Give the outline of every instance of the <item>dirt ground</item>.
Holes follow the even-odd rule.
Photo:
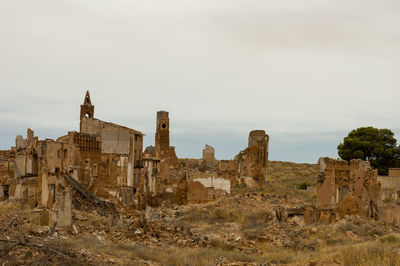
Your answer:
[[[38,221],[42,212],[37,208],[30,208],[18,202],[6,201],[0,202],[0,265],[102,265],[106,264],[131,265],[400,265],[400,232],[398,226],[354,216],[347,216],[335,223],[306,225],[299,212],[315,200],[315,192],[309,192],[305,188],[315,183],[316,165],[284,162],[270,162],[268,184],[264,187],[251,188],[241,185],[233,189],[231,195],[213,202],[182,206],[164,203],[158,207],[148,208],[143,212],[131,210],[116,218],[87,206],[83,200],[74,202],[73,218],[74,224],[73,228],[62,229],[52,226],[39,226]],[[284,219],[276,219],[288,210],[289,215]]]

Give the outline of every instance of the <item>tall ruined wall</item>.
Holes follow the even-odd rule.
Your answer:
[[[33,176],[38,175],[38,159],[36,155],[37,151],[36,149],[38,144],[38,138],[34,137],[34,133],[31,129],[27,129],[27,138],[25,139],[19,135],[16,138],[16,149],[14,171],[14,177]]]
[[[153,197],[157,193],[159,189],[158,187],[159,183],[158,172],[158,165],[159,161],[151,158],[146,158],[148,159],[144,159],[144,166],[143,173],[146,179],[144,192],[149,192]]]
[[[169,153],[168,158],[170,166],[171,167],[175,169],[179,167],[179,162],[175,151],[175,147],[174,146],[170,146],[169,149]]]
[[[202,160],[206,161],[207,162],[215,162],[215,151],[213,147],[206,144],[204,149],[203,150]]]
[[[242,178],[250,177],[256,180],[259,185],[263,184],[266,182],[269,147],[269,137],[264,130],[255,130],[250,132],[249,139],[248,148],[240,152],[235,158],[237,169],[238,177]]]
[[[203,153],[202,158],[200,162],[199,169],[202,172],[207,172],[209,171],[214,172],[218,170],[218,162],[215,158],[215,151],[213,147],[208,145],[205,145],[205,147],[202,152]]]
[[[254,147],[258,147],[258,148],[262,153],[262,162],[263,166],[267,167],[269,152],[269,137],[265,132],[264,130],[254,130],[249,133],[248,146],[249,149]]]

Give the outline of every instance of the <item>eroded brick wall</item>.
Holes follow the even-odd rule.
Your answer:
[[[337,160],[325,157],[319,159],[317,174],[317,187],[316,207],[322,209],[337,209],[340,216],[351,214],[359,214],[365,216],[377,218],[381,187],[377,177],[377,171],[372,169],[368,161],[356,160],[352,160],[349,162],[339,159]]]

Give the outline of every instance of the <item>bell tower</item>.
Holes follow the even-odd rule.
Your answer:
[[[161,111],[157,112],[157,123],[156,127],[155,144],[156,159],[161,159],[165,158],[169,156],[169,148],[170,144],[169,135],[169,113],[165,111]]]
[[[82,119],[85,118],[94,118],[94,105],[92,105],[89,91],[87,91],[84,100],[83,104],[80,107],[80,132],[82,128]]]

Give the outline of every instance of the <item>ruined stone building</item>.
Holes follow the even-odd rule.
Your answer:
[[[269,137],[264,130],[254,130],[250,132],[248,142],[248,147],[242,151],[235,157],[235,161],[237,169],[237,173],[238,179],[243,179],[244,182],[251,183],[245,179],[252,179],[256,181],[259,185],[265,184],[267,176],[267,169],[269,150]]]
[[[232,160],[215,160],[214,156],[215,152],[214,148],[208,145],[207,144],[203,150],[203,157],[199,165],[199,169],[202,173],[208,170],[216,171],[219,178],[230,180],[231,187],[233,187],[240,183],[243,183],[250,186],[257,186],[266,184],[269,149],[269,137],[264,130],[254,130],[249,133],[248,143],[248,147],[242,151]]]
[[[44,210],[40,223],[51,224],[57,220],[59,226],[72,225],[72,202],[76,193],[87,198],[95,205],[108,206],[106,202],[113,202],[126,208],[144,209],[147,204],[158,204],[158,198],[181,204],[205,202],[226,196],[239,181],[250,179],[259,184],[265,184],[268,158],[268,137],[262,129],[250,132],[248,147],[232,160],[216,161],[214,148],[208,145],[204,147],[202,159],[191,159],[195,168],[191,176],[189,169],[189,160],[186,160],[186,171],[179,167],[179,162],[175,152],[175,147],[170,146],[170,122],[169,113],[165,111],[157,111],[156,122],[155,145],[147,147],[143,152],[143,134],[137,130],[95,118],[95,107],[88,91],[80,108],[79,131],[71,131],[55,140],[51,139],[40,139],[28,128],[26,137],[16,136],[15,145],[11,151],[0,152],[0,199],[8,198],[21,200],[33,207],[38,206]],[[204,164],[206,171],[198,171]]]
[[[70,189],[72,178],[80,186],[104,197],[115,197],[127,205],[134,207],[144,206],[147,198],[153,196],[157,193],[158,171],[158,160],[142,157],[143,141],[143,134],[139,131],[112,123],[103,121],[94,117],[94,106],[91,101],[89,92],[87,92],[84,101],[80,109],[80,132],[72,131],[56,140],[47,139],[39,140],[31,129],[27,129],[27,137],[16,136],[15,161],[13,165],[13,178],[5,178],[1,183],[1,195],[32,202],[32,205],[39,205],[51,209],[56,202],[59,207],[59,217],[70,217],[64,212],[70,210],[72,194]]]
[[[248,147],[237,155],[234,160],[223,160],[217,161],[214,156],[215,152],[214,148],[208,145],[203,150],[203,156],[201,160],[198,160],[198,164],[199,171],[203,173],[201,177],[190,177],[181,179],[178,185],[176,196],[177,201],[185,203],[202,203],[219,198],[223,197],[230,193],[231,189],[239,183],[245,183],[246,185],[255,186],[265,184],[267,172],[269,136],[263,130],[250,131]],[[211,173],[217,174],[217,177]]]
[[[377,170],[373,170],[368,161],[356,160],[352,160],[349,162],[339,159],[337,160],[325,157],[319,159],[318,166],[316,207],[321,210],[335,210],[341,217],[348,214],[359,214],[368,217],[377,218],[381,186],[377,179]]]

